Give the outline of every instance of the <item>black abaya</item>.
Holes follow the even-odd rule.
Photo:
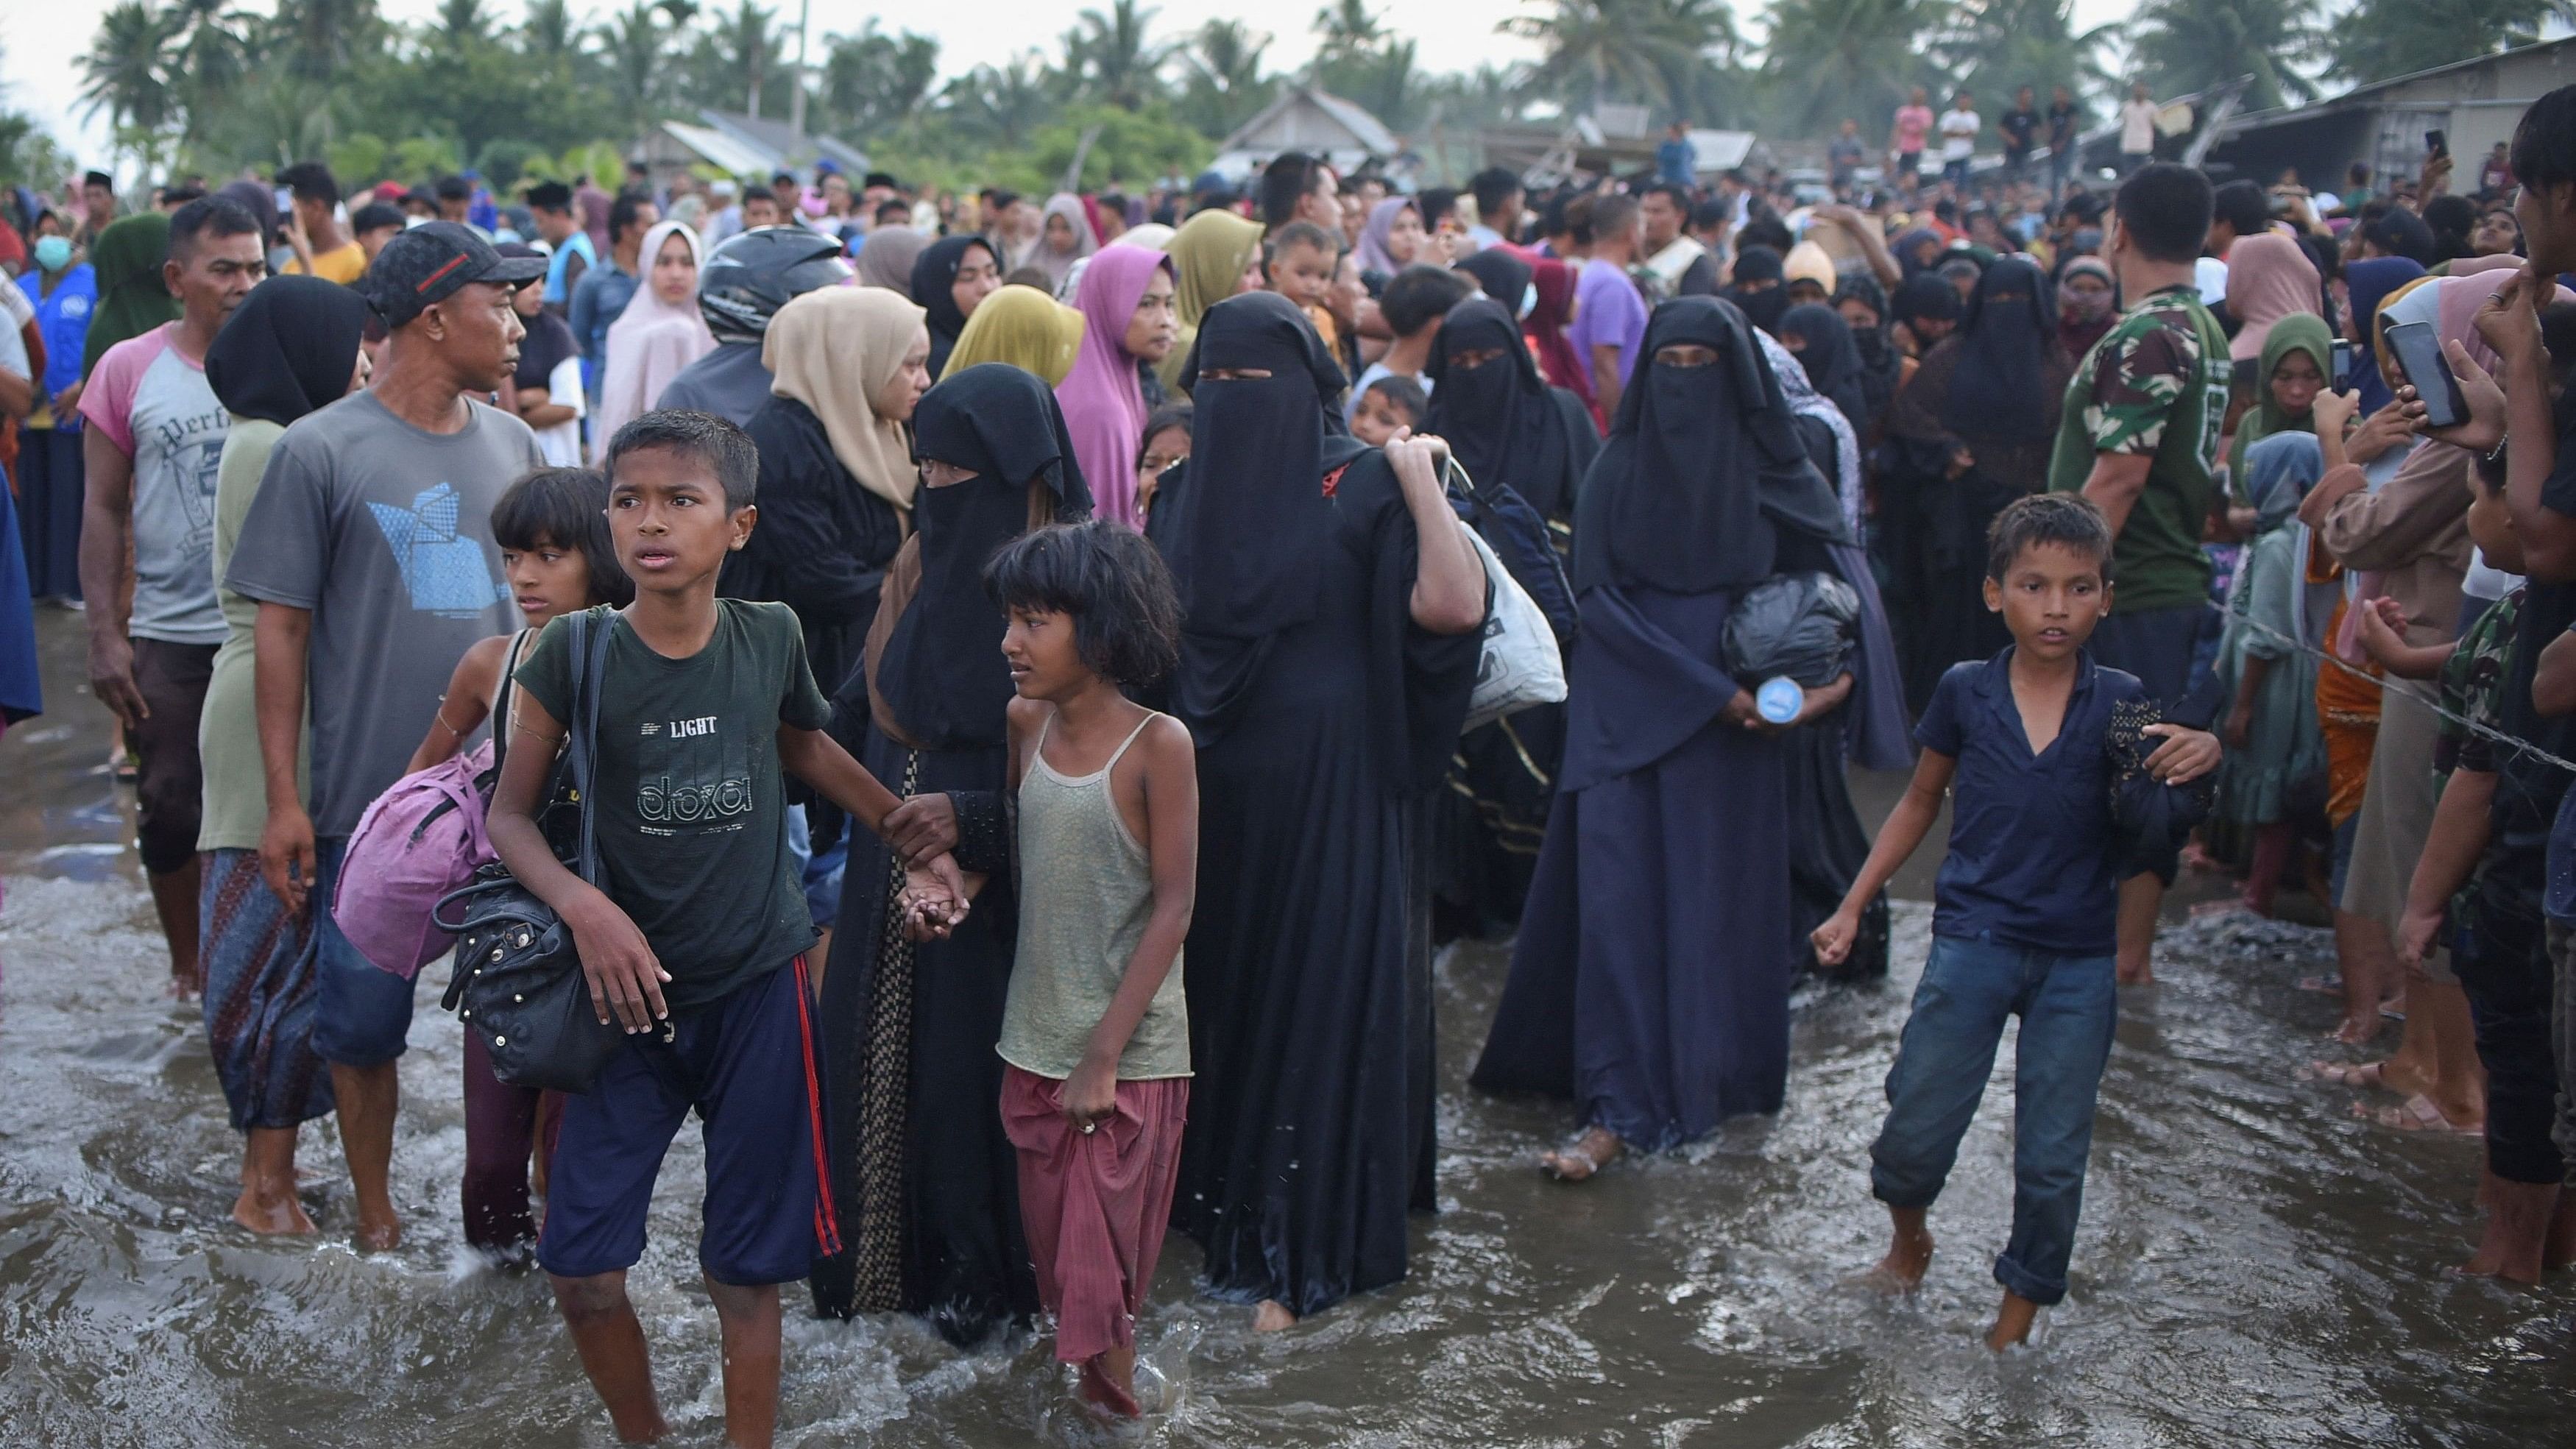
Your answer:
[[[1478,635],[1432,636],[1411,624],[1408,603],[1415,569],[1415,534],[1391,468],[1374,452],[1363,454],[1339,480],[1332,534],[1312,565],[1323,586],[1317,615],[1273,635],[1231,727],[1212,732],[1184,706],[1183,716],[1200,734],[1201,860],[1186,974],[1196,1076],[1174,1221],[1206,1248],[1208,1286],[1221,1298],[1275,1299],[1302,1317],[1405,1276],[1407,1209],[1430,1210],[1431,1090],[1427,919],[1420,910],[1423,801],[1460,730],[1480,651]]]
[[[1481,632],[1434,636],[1410,619],[1418,540],[1397,479],[1382,454],[1325,433],[1338,377],[1311,328],[1285,299],[1256,292],[1211,307],[1186,370],[1198,405],[1191,470],[1208,486],[1183,485],[1154,517],[1189,616],[1172,696],[1198,744],[1201,838],[1196,903],[1185,955],[1195,1078],[1173,1221],[1204,1246],[1209,1291],[1236,1301],[1276,1300],[1301,1317],[1405,1276],[1408,1210],[1432,1207],[1433,1099],[1425,813],[1460,733],[1480,656]]]

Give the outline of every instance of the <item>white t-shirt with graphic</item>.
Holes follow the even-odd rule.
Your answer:
[[[218,606],[212,569],[214,510],[218,468],[231,417],[207,383],[202,358],[189,357],[173,344],[179,323],[173,322],[111,347],[102,356],[80,401],[80,414],[133,462],[132,511],[136,581],[129,633],[133,637],[182,644],[219,645],[228,632]]]

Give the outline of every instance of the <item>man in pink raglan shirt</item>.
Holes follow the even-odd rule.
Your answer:
[[[78,559],[88,625],[92,691],[121,720],[138,756],[139,851],[171,955],[174,991],[184,996],[199,991],[197,840],[200,822],[199,719],[217,647],[226,635],[211,568],[217,468],[230,420],[203,373],[205,353],[225,320],[266,271],[259,223],[237,202],[212,196],[183,205],[172,218],[164,282],[183,304],[180,319],[118,344],[103,353],[81,396],[87,486]],[[129,544],[135,565],[131,612],[124,601],[123,577]]]

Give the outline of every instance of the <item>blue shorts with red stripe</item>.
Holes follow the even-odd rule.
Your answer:
[[[670,1040],[659,1031],[629,1037],[588,1093],[567,1099],[552,1166],[537,1261],[549,1274],[579,1278],[628,1269],[642,1256],[652,1191],[669,1144],[693,1107],[700,1115],[708,1170],[698,1257],[708,1277],[728,1285],[755,1286],[805,1278],[816,1254],[839,1251],[829,1200],[818,1194],[823,1119],[803,957],[745,984],[716,1002],[670,1022]]]

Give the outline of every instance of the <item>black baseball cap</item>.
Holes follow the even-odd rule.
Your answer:
[[[544,277],[549,263],[542,257],[506,257],[467,225],[447,222],[432,222],[404,231],[390,240],[364,275],[362,291],[375,311],[392,327],[400,327],[418,316],[421,311],[475,282],[517,285]]]

